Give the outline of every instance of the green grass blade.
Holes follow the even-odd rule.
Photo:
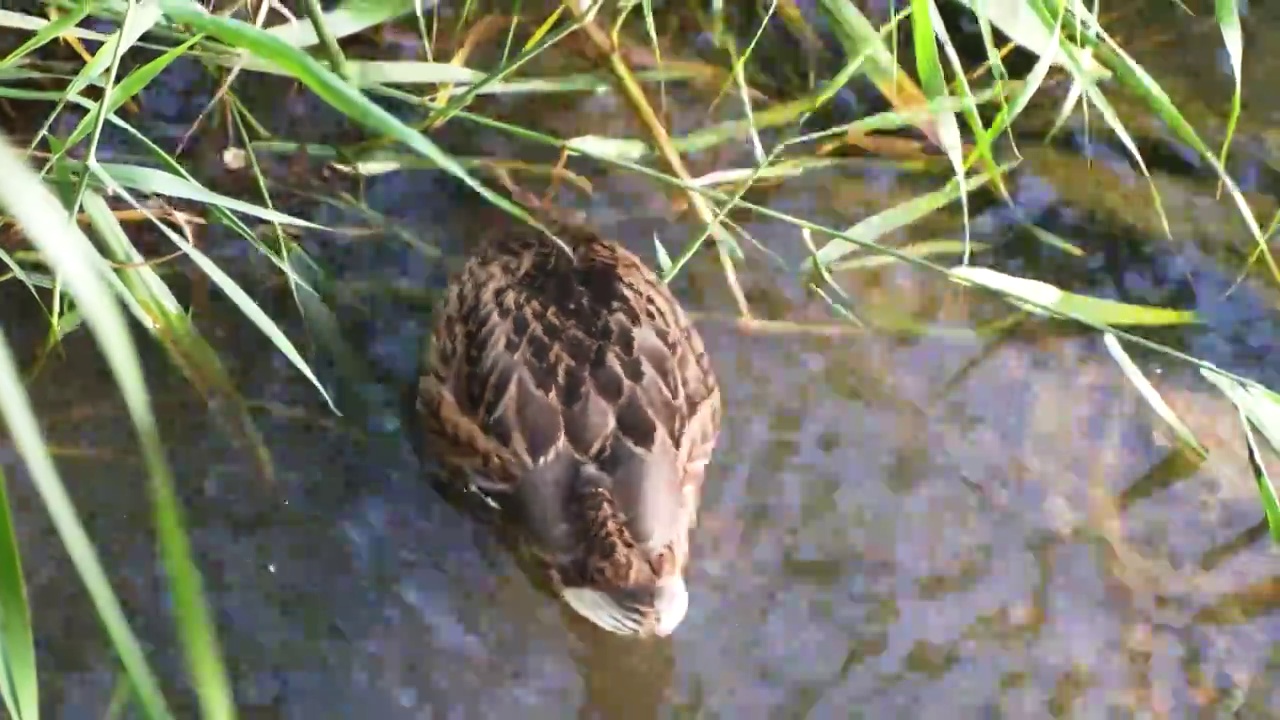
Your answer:
[[[165,224],[157,221],[153,224],[209,277],[213,282],[237,307],[316,388],[334,412],[338,412],[329,395],[313,371],[294,345],[270,316],[224,271],[209,257]],[[141,207],[140,203],[133,199],[124,188],[114,182],[112,176],[104,172],[99,172],[98,177],[107,188],[129,199],[135,207]]]
[[[265,335],[282,355],[310,381],[334,412],[338,411],[328,393],[302,355],[271,317],[222,269],[211,258],[164,223],[152,219],[156,227],[200,268],[236,306],[239,311]],[[106,173],[100,173],[99,177],[109,189],[129,199],[136,208],[141,208],[141,204],[135,200]]]
[[[149,718],[172,718],[136,637],[132,632],[93,547],[58,474],[19,376],[19,372],[6,337],[0,333],[0,411],[17,451],[22,458],[63,542],[93,601],[137,692],[139,703]]]
[[[932,0],[912,0],[911,20],[916,57],[917,70],[925,96],[931,101],[946,100],[950,95],[937,47],[939,40],[950,47],[950,41]],[[970,241],[970,229],[963,142],[955,114],[951,112],[940,112],[936,117],[938,142],[951,164],[958,187],[965,242]],[[980,122],[975,129],[977,135],[982,136],[983,132]],[[995,166],[988,151],[986,158],[989,166]],[[965,251],[964,262],[968,264],[970,252]],[[970,113],[971,118],[976,119],[976,114]],[[995,175],[998,184],[999,176]]]
[[[996,138],[1012,125],[1013,121],[1020,115],[1040,89],[1053,65],[1052,60],[1057,54],[1046,52],[1039,59],[1025,78],[1017,94],[1011,102],[1003,103],[1001,109],[986,132],[977,131],[980,126],[980,118],[970,121],[975,130],[975,146],[967,164],[971,164],[975,158],[993,158],[992,146]],[[1053,33],[1047,42],[1056,44],[1061,28],[1060,19],[1053,29]],[[1012,82],[1000,83],[997,87],[1015,88],[1017,84]],[[998,55],[992,55],[991,59],[998,62]]]
[[[1221,390],[1235,403],[1244,409],[1251,422],[1257,427],[1272,446],[1280,453],[1280,395],[1256,383],[1245,384],[1225,376],[1219,372],[1202,369],[1202,375]]]
[[[136,249],[104,200],[97,193],[89,192],[84,197],[85,210],[104,248],[104,254],[118,266],[120,295],[138,302],[145,326],[166,350],[175,364],[222,418],[229,429],[247,443],[258,464],[263,480],[274,486],[275,475],[270,453],[252,420],[247,406],[216,352],[192,323],[188,315],[156,271]]]
[[[1054,24],[1048,20],[1054,14],[1038,0],[957,0],[1003,32],[1015,43],[1040,57],[1048,58],[1053,64],[1072,70],[1074,76],[1076,69],[1082,70],[1092,77],[1103,78],[1110,76],[1109,71],[1095,61],[1087,50],[1056,35],[1049,41],[1050,30]],[[1080,12],[1085,10],[1081,2],[1074,0],[1067,3],[1073,11]],[[1065,14],[1065,8],[1060,8],[1060,13]]]
[[[138,4],[129,6],[119,30],[113,34],[81,69],[60,95],[56,106],[31,140],[30,148],[34,149],[44,137],[69,98],[79,96],[80,92],[95,81],[110,67],[114,73],[118,68],[119,58],[146,32],[154,26],[161,16],[154,0],[144,0]],[[99,111],[89,113],[96,127],[104,114]],[[50,166],[57,160],[56,156],[49,161]]]
[[[128,133],[144,147],[148,149],[159,162],[173,174],[186,181],[190,186],[185,191],[202,198],[209,192],[175,159],[137,129],[114,114],[108,113],[105,120]],[[295,283],[299,280],[291,276],[292,270],[274,251],[263,243],[252,230],[236,215],[215,202],[207,206],[218,220],[226,225],[248,242]],[[64,97],[57,93],[40,91],[26,91],[21,89],[0,87],[0,97],[28,100],[60,101]],[[65,96],[65,100],[91,111],[97,105],[80,96]],[[54,169],[70,178],[69,162],[54,163]],[[257,214],[258,207],[250,205],[245,208],[248,214]],[[49,138],[56,151],[60,149],[55,138]],[[67,184],[71,184],[69,179],[62,179]],[[218,198],[226,197],[214,194]]]
[[[1145,100],[1148,105],[1181,140],[1189,145],[1212,167],[1227,190],[1258,245],[1258,249],[1252,261],[1260,254],[1266,261],[1269,272],[1276,281],[1280,283],[1280,270],[1266,242],[1250,205],[1224,167],[1159,84],[1147,71],[1099,27],[1095,29],[1107,43],[1107,49],[1117,59],[1113,66],[1116,71],[1116,77]]]
[[[1246,384],[1225,376],[1218,371],[1201,368],[1201,375],[1215,386],[1235,404],[1238,409],[1248,449],[1249,460],[1254,472],[1265,514],[1274,542],[1280,544],[1280,497],[1262,459],[1262,453],[1253,432],[1255,426],[1275,451],[1280,453],[1280,396],[1264,387],[1255,383]]]
[[[46,313],[48,312],[43,300],[35,289],[35,285],[31,275],[7,252],[0,248],[0,262],[9,268],[10,275],[18,279],[31,293],[38,303]]]
[[[988,288],[1007,296],[1017,305],[1033,313],[1044,315],[1046,311],[1070,318],[1082,318],[1103,327],[1120,326],[1161,326],[1187,324],[1199,321],[1196,312],[1124,303],[1066,292],[1045,282],[1013,276],[988,268],[961,265],[950,270],[951,277],[962,284],[970,283]]]
[[[363,60],[350,62],[351,82],[361,87],[386,84],[396,85],[443,84],[472,84],[480,82],[486,77],[485,73],[458,65],[447,63],[416,61],[382,61]]]
[[[1241,420],[1245,435],[1248,449],[1248,457],[1255,476],[1255,480],[1258,485],[1265,515],[1270,531],[1273,542],[1280,545],[1280,497],[1262,459],[1262,452],[1255,437],[1251,424],[1245,416],[1244,411],[1240,410]]]
[[[52,21],[8,10],[0,10],[0,27],[37,30],[34,34],[0,62],[0,70],[5,69],[18,60],[59,37],[81,21],[88,14],[89,8],[85,5]]]
[[[1026,223],[1021,226],[1029,231],[1040,241],[1050,246],[1076,257],[1086,257],[1086,252],[1078,246],[1074,244],[1057,234],[1030,223]]]
[[[30,610],[27,602],[25,581],[6,488],[7,482],[3,468],[0,466],[0,690],[9,713],[15,720],[35,720],[39,715],[39,693]]]
[[[977,110],[979,96],[969,84],[964,63],[949,34],[934,0],[928,0],[927,4],[933,23],[935,34],[947,57],[958,93],[963,99],[961,110],[974,138],[996,137],[998,133],[996,129],[989,130],[983,125],[983,121]],[[978,143],[972,155],[982,161],[983,170],[994,175],[997,192],[1006,199],[1009,194],[1002,177],[998,174],[998,163],[989,143]],[[957,125],[954,142],[956,159],[953,164],[958,174],[971,165],[972,158],[966,162],[963,158],[964,149]],[[995,85],[1003,102],[1008,90],[997,75]],[[966,196],[964,221],[966,242],[970,241],[969,220]]]
[[[864,219],[848,229],[845,234],[862,240],[861,247],[875,247],[876,239],[910,224],[958,199],[965,188],[974,189],[982,186],[990,179],[991,175],[981,174],[968,178],[967,184],[962,184],[954,178],[943,188],[919,196]],[[809,268],[814,261],[826,267],[859,248],[859,244],[845,239],[833,238],[822,246],[814,257],[803,261],[800,271]]]
[[[138,68],[113,87],[106,101],[106,112],[112,113],[135,96],[149,84],[166,68],[175,60],[183,55],[202,38],[197,36],[174,48]],[[75,129],[63,142],[66,147],[72,147],[86,137],[92,131],[94,124],[94,113],[90,112],[83,116]]]
[[[673,264],[672,258],[666,249],[657,233],[655,231],[654,238],[655,252],[659,271],[664,274],[670,270]]]
[[[590,156],[600,156],[619,159],[636,161],[644,158],[649,152],[649,146],[643,141],[637,139],[604,137],[596,135],[586,135],[568,139],[564,144],[565,149],[578,153],[583,153]]]
[[[212,15],[190,0],[159,0],[166,16],[174,22],[188,25],[234,47],[247,50],[262,59],[275,64],[303,83],[316,95],[352,120],[374,131],[395,139],[436,163],[495,205],[517,218],[546,231],[520,207],[497,194],[481,183],[452,158],[424,136],[366,97],[361,92],[311,57],[275,36],[252,25],[229,18]]]
[[[67,89],[66,94],[79,94],[93,80],[99,77],[109,68],[118,51],[121,55],[136,43],[142,35],[152,28],[162,18],[158,0],[140,0],[126,15],[119,31],[113,34],[109,40],[100,47],[93,57],[82,69]]]
[[[849,59],[861,61],[866,74],[895,108],[913,107],[925,102],[924,96],[898,64],[894,55],[881,36],[881,32],[851,0],[820,0],[819,6],[830,21],[830,26]],[[926,135],[935,138],[936,116],[931,116],[916,124]]]
[[[1241,103],[1243,68],[1243,37],[1238,8],[1236,0],[1215,0],[1215,16],[1223,36],[1232,70],[1234,85],[1231,109],[1219,158],[1219,162],[1225,167],[1228,152],[1241,111]]]
[[[0,176],[7,179],[0,186],[0,206],[6,209],[65,284],[100,347],[121,390],[139,434],[150,471],[168,476],[150,409],[139,360],[126,320],[103,275],[107,266],[78,227],[68,219],[64,208],[8,143],[7,138],[0,136]],[[116,597],[53,464],[26,395],[17,379],[18,373],[6,342],[0,346],[0,405],[14,439],[58,531],[82,579],[123,664],[137,690],[139,704],[150,718],[172,717],[154,675]]]
[[[1105,333],[1103,337],[1105,347],[1120,366],[1126,377],[1159,416],[1163,420],[1171,427],[1178,438],[1202,458],[1207,457],[1207,451],[1190,430],[1181,420],[1124,349],[1113,333]]]
[[[321,226],[285,213],[263,207],[214,192],[191,180],[158,169],[135,165],[114,163],[99,163],[97,167],[121,186],[147,193],[190,200],[206,205],[216,206],[279,224],[314,229],[326,229]]]
[[[348,0],[321,15],[321,21],[333,38],[338,39],[359,33],[409,13],[422,0],[380,0],[373,2],[366,0]],[[301,49],[313,46],[320,42],[314,25],[308,22],[285,22],[265,30],[292,47]]]
[[[989,248],[988,244],[980,242],[967,242],[963,240],[938,239],[921,241],[898,247],[899,252],[903,255],[914,258],[924,258],[942,255],[958,255],[963,256],[967,253],[980,252]],[[852,257],[836,262],[829,267],[830,271],[869,270],[884,267],[903,261],[898,258],[883,254],[857,253]]]
[[[938,52],[936,33],[944,30],[940,25],[936,30],[933,21],[931,0],[912,0],[910,17],[915,51],[916,71],[926,98],[931,101],[945,101],[949,96],[945,75]],[[938,111],[935,115],[944,150],[958,171],[961,165],[962,142],[954,114],[948,111]]]

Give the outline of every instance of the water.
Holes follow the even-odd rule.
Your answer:
[[[314,391],[228,304],[215,298],[202,321],[249,399],[277,462],[277,485],[268,488],[157,351],[147,357],[151,383],[238,698],[250,718],[691,717],[1225,717],[1263,717],[1280,702],[1280,559],[1257,530],[1261,515],[1233,409],[1189,368],[1134,350],[1166,398],[1214,453],[1199,467],[1184,459],[1093,336],[1046,323],[996,335],[972,330],[1011,312],[1006,305],[901,268],[844,275],[858,312],[876,318],[893,309],[949,330],[926,338],[873,332],[785,332],[731,322],[732,303],[713,257],[703,256],[675,286],[698,320],[724,388],[725,423],[695,536],[690,615],[670,642],[638,643],[601,635],[531,588],[495,541],[440,500],[422,479],[391,401],[345,423],[326,412]],[[1252,283],[1223,298],[1239,267],[1218,251],[1242,241],[1234,224],[1176,218],[1172,244],[1045,171],[1022,176],[1018,198],[1047,225],[1088,251],[1081,260],[1053,254],[1014,231],[998,207],[981,212],[975,226],[994,251],[980,260],[1102,296],[1196,307],[1207,312],[1210,327],[1157,333],[1158,338],[1280,387],[1268,358],[1276,344],[1275,295]],[[73,495],[133,621],[169,683],[182,673],[150,527],[142,467],[108,375],[83,332],[52,357],[31,388]],[[292,209],[330,226],[373,230],[303,238],[349,289],[342,313],[350,339],[396,382],[410,382],[425,319],[402,302],[356,293],[371,281],[437,287],[475,229],[490,219],[471,198],[435,174],[415,171],[369,181],[365,200],[386,218],[369,218],[298,200]],[[11,485],[37,626],[45,708],[51,717],[98,717],[115,689],[114,662],[82,590],[12,451],[0,448]],[[848,168],[795,180],[768,199],[777,208],[843,227],[921,189],[885,169]],[[635,177],[597,175],[590,219],[652,261],[654,231],[672,248],[692,238],[690,225],[665,221],[666,201]],[[825,314],[758,255],[743,275],[754,308],[763,317],[809,322]],[[310,354],[312,350],[285,289],[230,241],[209,243]],[[565,136],[600,131],[601,98],[575,97],[534,120]],[[35,348],[42,333],[20,288],[0,285],[0,318],[16,347]],[[797,233],[783,224],[754,222],[748,230],[792,265],[804,252]],[[1119,169],[1095,168],[1098,194],[1147,191]],[[901,241],[957,235],[960,223],[948,216],[930,220]],[[1184,190],[1203,212],[1213,212],[1211,182]],[[440,257],[405,250],[405,233],[441,249]],[[178,693],[180,716],[194,716],[190,700]],[[291,186],[324,185],[313,177],[294,176]],[[190,117],[164,117],[183,129]]]

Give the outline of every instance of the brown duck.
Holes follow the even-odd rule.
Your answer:
[[[572,253],[534,228],[510,224],[482,241],[450,283],[422,362],[416,405],[426,450],[447,469],[448,481],[485,498],[516,536],[523,555],[532,558],[554,591],[578,613],[606,630],[625,635],[670,635],[687,613],[689,596],[684,577],[702,481],[719,432],[721,413],[719,386],[699,334],[666,286],[633,253],[523,196],[524,202]]]

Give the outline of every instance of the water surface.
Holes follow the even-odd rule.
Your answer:
[[[157,351],[147,367],[238,697],[252,718],[691,717],[1225,717],[1265,717],[1280,701],[1280,558],[1259,532],[1261,514],[1233,409],[1187,367],[1135,350],[1162,393],[1214,453],[1203,465],[1185,458],[1092,335],[1060,324],[1027,322],[1006,333],[978,332],[1013,309],[906,267],[842,275],[866,318],[909,315],[935,329],[930,335],[809,327],[802,330],[739,323],[713,255],[699,256],[675,289],[698,318],[724,389],[725,423],[694,541],[690,615],[670,642],[639,643],[601,636],[535,590],[485,531],[442,502],[424,482],[392,397],[412,377],[426,318],[404,302],[360,291],[374,283],[438,288],[472,236],[491,218],[474,199],[434,172],[406,172],[370,180],[363,195],[375,218],[292,197],[296,211],[344,232],[302,238],[347,289],[341,311],[349,338],[389,380],[382,396],[367,388],[372,410],[334,417],[295,370],[216,296],[201,320],[254,405],[277,466],[276,486],[266,486]],[[1018,177],[1015,190],[1025,214],[1086,249],[1083,259],[1047,253],[999,207],[979,208],[974,238],[994,246],[977,260],[1102,296],[1200,309],[1209,326],[1155,334],[1166,341],[1278,388],[1276,295],[1250,281],[1226,296],[1238,269],[1226,248],[1249,246],[1209,181],[1161,178],[1181,202],[1169,203],[1174,240],[1158,237],[1138,210],[1147,190],[1128,168],[1102,161],[1059,176],[1066,160],[1051,154]],[[168,681],[181,674],[133,435],[89,339],[80,333],[52,357],[31,387],[77,503],[128,610]],[[100,716],[117,682],[111,652],[37,499],[21,478],[12,488],[38,632],[45,706],[52,717]],[[881,164],[861,163],[796,179],[768,198],[772,206],[841,228],[930,186]],[[594,200],[578,202],[595,224],[653,262],[653,233],[680,248],[699,228],[671,218],[670,203],[642,179],[596,172]],[[823,307],[757,252],[742,273],[756,313],[771,320],[833,324]],[[285,288],[230,241],[210,245],[315,358]],[[605,96],[569,98],[537,120],[564,136],[600,131],[598,118],[621,107]],[[35,348],[43,333],[20,288],[1,286],[0,317],[15,346]],[[792,267],[805,253],[798,232],[782,223],[753,222],[746,227]],[[894,241],[959,236],[959,217],[942,214]],[[24,478],[13,451],[0,445],[5,470]],[[516,152],[508,143],[474,139],[491,153]],[[408,250],[405,235],[440,252]],[[297,132],[341,133],[318,122]],[[177,108],[174,128],[191,121]]]

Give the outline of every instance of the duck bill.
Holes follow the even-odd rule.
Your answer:
[[[579,614],[601,628],[620,635],[633,635],[652,634],[660,636],[669,636],[683,620],[687,613],[689,602],[687,586],[681,577],[663,579],[655,589],[654,603],[651,612],[646,612],[645,608],[621,604],[606,592],[584,587],[566,588],[561,594],[566,603]]]
[[[658,584],[655,600],[655,616],[656,620],[654,631],[658,636],[668,636],[676,629],[686,616],[689,606],[689,596],[687,587],[683,578],[678,576],[665,579]]]

